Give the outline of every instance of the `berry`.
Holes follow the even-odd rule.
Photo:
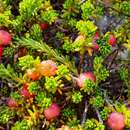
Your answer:
[[[7,45],[11,42],[12,37],[7,31],[1,30],[0,31],[0,45],[6,46]]]
[[[55,62],[54,62],[51,60],[45,60],[47,61],[42,61],[37,67],[37,71],[43,76],[54,76],[55,75],[57,70],[57,66],[56,66]]]
[[[40,74],[35,70],[28,69],[26,74],[28,78],[29,78],[34,81],[39,79],[40,78]]]
[[[46,30],[49,26],[49,24],[45,23],[40,23],[40,27],[42,31]]]
[[[24,85],[21,90],[21,95],[26,98],[34,98],[36,96],[30,93],[28,87],[30,86],[28,84],[24,84]]]
[[[99,46],[97,43],[93,43],[92,47],[93,49],[98,51],[100,47]]]
[[[77,79],[77,83],[80,88],[82,88],[84,85],[84,81],[87,79],[92,80],[90,81],[96,82],[96,78],[94,74],[91,72],[87,72],[80,74],[78,78]]]
[[[123,115],[117,112],[112,112],[114,113],[111,113],[107,121],[108,125],[108,126],[114,130],[123,130],[123,129],[125,126],[125,119]]]
[[[4,47],[0,46],[0,59],[2,57],[3,53],[3,48]]]
[[[109,45],[114,46],[116,43],[116,37],[115,36],[111,34],[108,41]]]
[[[52,103],[52,104],[49,108],[44,110],[44,114],[47,120],[51,120],[54,119],[59,116],[60,112],[60,108],[56,103]]]
[[[7,105],[11,108],[19,107],[18,106],[18,104],[14,99],[10,98],[7,100]]]

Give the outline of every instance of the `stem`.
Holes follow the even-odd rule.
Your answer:
[[[83,126],[85,122],[87,114],[88,108],[87,100],[85,103],[85,108],[83,114],[83,116],[81,117],[83,117],[81,122],[81,126]]]
[[[98,109],[96,108],[95,108],[97,115],[98,118],[101,123],[103,124],[103,121],[101,117]]]

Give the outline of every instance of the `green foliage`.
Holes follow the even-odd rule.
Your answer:
[[[20,16],[21,16],[23,20],[27,20],[26,21],[31,19],[35,16],[36,16],[38,11],[41,7],[42,3],[44,0],[36,0],[38,1],[34,0],[24,0],[20,2],[19,7]]]
[[[111,47],[107,42],[107,40],[99,40],[101,39],[97,40],[98,45],[99,43],[100,49],[100,54],[104,57],[108,55],[111,51],[112,48]]]
[[[30,129],[30,125],[29,127],[27,120],[23,120],[21,121],[17,121],[11,129],[12,130],[29,130]]]
[[[34,24],[31,28],[30,33],[30,37],[35,40],[37,41],[41,41],[42,39],[42,32],[40,26],[38,24]]]
[[[87,44],[85,40],[85,37],[81,35],[80,36],[79,35],[73,43],[72,49],[74,49],[76,51],[82,51],[86,44]],[[77,40],[78,37],[80,39]]]
[[[10,94],[11,98],[16,99],[14,100],[19,101],[21,97],[20,94],[16,91],[17,92],[13,92]]]
[[[12,24],[12,20],[11,22],[10,18],[12,15],[10,10],[6,10],[8,11],[4,11],[4,13],[1,13],[0,11],[0,27],[2,25],[7,27]]]
[[[73,92],[72,96],[72,100],[74,104],[75,102],[77,104],[81,102],[83,97],[84,96],[80,93],[82,92],[77,92],[79,91],[75,92],[77,91]]]
[[[72,40],[70,40],[67,36],[64,40],[63,49],[68,53],[72,51],[73,51],[73,47]]]
[[[79,11],[80,5],[79,7],[78,0],[65,0],[64,4],[63,5],[64,9],[67,10],[69,10],[67,11],[72,13],[73,12],[78,13]]]
[[[8,107],[4,106],[0,106],[0,124],[5,124],[10,120],[13,118],[14,118],[15,115],[14,111],[10,110]]]
[[[32,93],[37,94],[38,90],[38,83],[36,82],[31,82],[29,85],[29,92]]]
[[[100,123],[98,123],[97,128],[96,126],[95,130],[105,130],[105,125],[104,125]]]
[[[48,108],[51,104],[52,102],[51,98],[48,98],[44,92],[39,92],[36,97],[36,101],[38,104],[38,106],[42,107],[44,109]]]
[[[75,110],[73,108],[69,107],[65,108],[62,110],[62,113],[63,117],[67,119],[69,117],[70,118],[74,116],[75,114]]]
[[[55,10],[46,10],[48,11],[43,11],[41,14],[41,21],[48,22],[46,23],[53,24],[51,23],[55,22],[56,18],[57,20],[58,14]]]
[[[93,130],[96,126],[95,119],[87,119],[84,125],[84,130]]]
[[[79,123],[80,122],[75,116],[72,120],[71,118],[67,124],[70,128],[76,127]]]
[[[36,0],[38,1],[34,0],[24,0],[20,2],[19,7],[19,11],[20,15],[17,16],[16,19],[13,20],[13,25],[14,29],[15,29],[19,32],[23,30],[25,30],[24,25],[25,23],[30,21],[37,16],[37,12],[40,10],[42,3],[44,0]]]
[[[6,47],[5,49],[4,47],[4,51],[3,56],[6,57],[12,57],[14,55],[15,49],[16,48],[10,47]]]
[[[9,82],[13,81],[21,83],[23,83],[23,80],[19,78],[20,74],[18,77],[18,75],[11,66],[9,63],[6,69],[5,66],[2,64],[0,64],[0,78],[4,80],[11,81]]]
[[[92,21],[89,20],[85,21],[81,20],[77,22],[76,27],[80,33],[86,35],[88,37],[93,36],[93,35],[95,32],[97,28]]]
[[[126,2],[128,1],[123,1],[121,7],[121,11],[122,9],[125,13],[129,14],[130,12],[130,1]]]
[[[21,70],[31,69],[29,68],[34,68],[35,66],[36,65],[40,63],[40,60],[38,56],[35,60],[33,57],[34,56],[29,55],[25,55],[27,56],[24,56],[20,58],[19,59],[19,66],[23,69]]]
[[[100,111],[101,118],[104,120],[107,120],[108,117],[110,112],[109,108],[105,107],[104,107],[102,111]]]
[[[86,1],[85,3],[81,5],[81,7],[83,14],[82,12],[82,17],[84,20],[88,20],[89,17],[92,16],[92,15],[94,11],[94,6],[93,5],[90,1]]]
[[[101,57],[96,56],[94,59],[94,73],[96,76],[96,82],[98,83],[102,81],[106,81],[105,80],[109,75],[109,71],[104,67],[103,62],[103,58]]]
[[[45,87],[48,92],[50,92],[54,94],[57,90],[58,87],[62,87],[61,82],[61,80],[59,80],[55,77],[45,77]]]
[[[12,18],[11,10],[10,9],[10,5],[9,7],[5,1],[2,1],[0,0],[0,26],[3,26],[10,27],[8,26],[12,24],[11,18]]]
[[[129,86],[130,81],[129,74],[129,69],[126,67],[122,66],[119,71],[121,80],[123,80],[126,86]]]
[[[89,94],[94,91],[95,87],[95,83],[93,81],[86,79],[84,83],[84,87],[82,88],[84,92],[87,92]]]
[[[95,107],[98,108],[99,108],[103,106],[104,106],[104,101],[103,97],[98,95],[99,96],[97,96],[90,98],[90,104]]]
[[[63,65],[58,66],[57,73],[58,77],[61,78],[63,77],[70,81],[71,80],[70,73],[69,69],[66,67],[68,66],[66,66],[62,64]]]

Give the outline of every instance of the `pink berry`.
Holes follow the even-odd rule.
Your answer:
[[[111,34],[108,41],[109,45],[114,46],[116,43],[116,37],[115,36]]]
[[[98,51],[100,47],[99,46],[97,43],[93,43],[92,47],[93,49]]]
[[[3,48],[4,47],[0,46],[0,59],[2,57],[3,53]]]
[[[6,46],[7,45],[11,42],[12,38],[12,36],[7,32],[8,31],[0,30],[0,45]]]
[[[114,113],[111,113],[107,121],[108,125],[108,126],[114,130],[123,130],[123,129],[125,126],[125,119],[123,115],[117,112],[112,112]]]
[[[52,104],[49,108],[44,110],[44,114],[47,120],[51,120],[54,119],[59,116],[60,112],[60,108],[56,103],[52,103]]]
[[[10,98],[7,100],[7,105],[11,108],[19,107],[18,106],[18,104],[14,99]]]
[[[80,74],[78,78],[77,79],[77,83],[80,88],[82,88],[84,85],[84,81],[87,79],[92,80],[90,81],[96,82],[96,78],[94,74],[91,72],[87,72]]]
[[[56,66],[55,62],[54,62],[51,60],[45,60],[47,61],[42,61],[37,67],[37,72],[41,73],[40,74],[40,75],[45,76],[54,76],[55,75],[57,70],[57,66]]]
[[[30,86],[28,84],[24,84],[24,85],[21,90],[21,95],[26,98],[34,98],[36,96],[34,95],[31,93],[30,94],[28,87]]]

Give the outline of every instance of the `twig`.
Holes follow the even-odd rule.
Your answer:
[[[96,108],[95,108],[97,116],[100,122],[103,124],[103,121],[101,117],[98,109]]]
[[[85,107],[82,118],[81,125],[82,127],[84,125],[86,118],[88,109],[88,105],[86,100],[85,105]]]

